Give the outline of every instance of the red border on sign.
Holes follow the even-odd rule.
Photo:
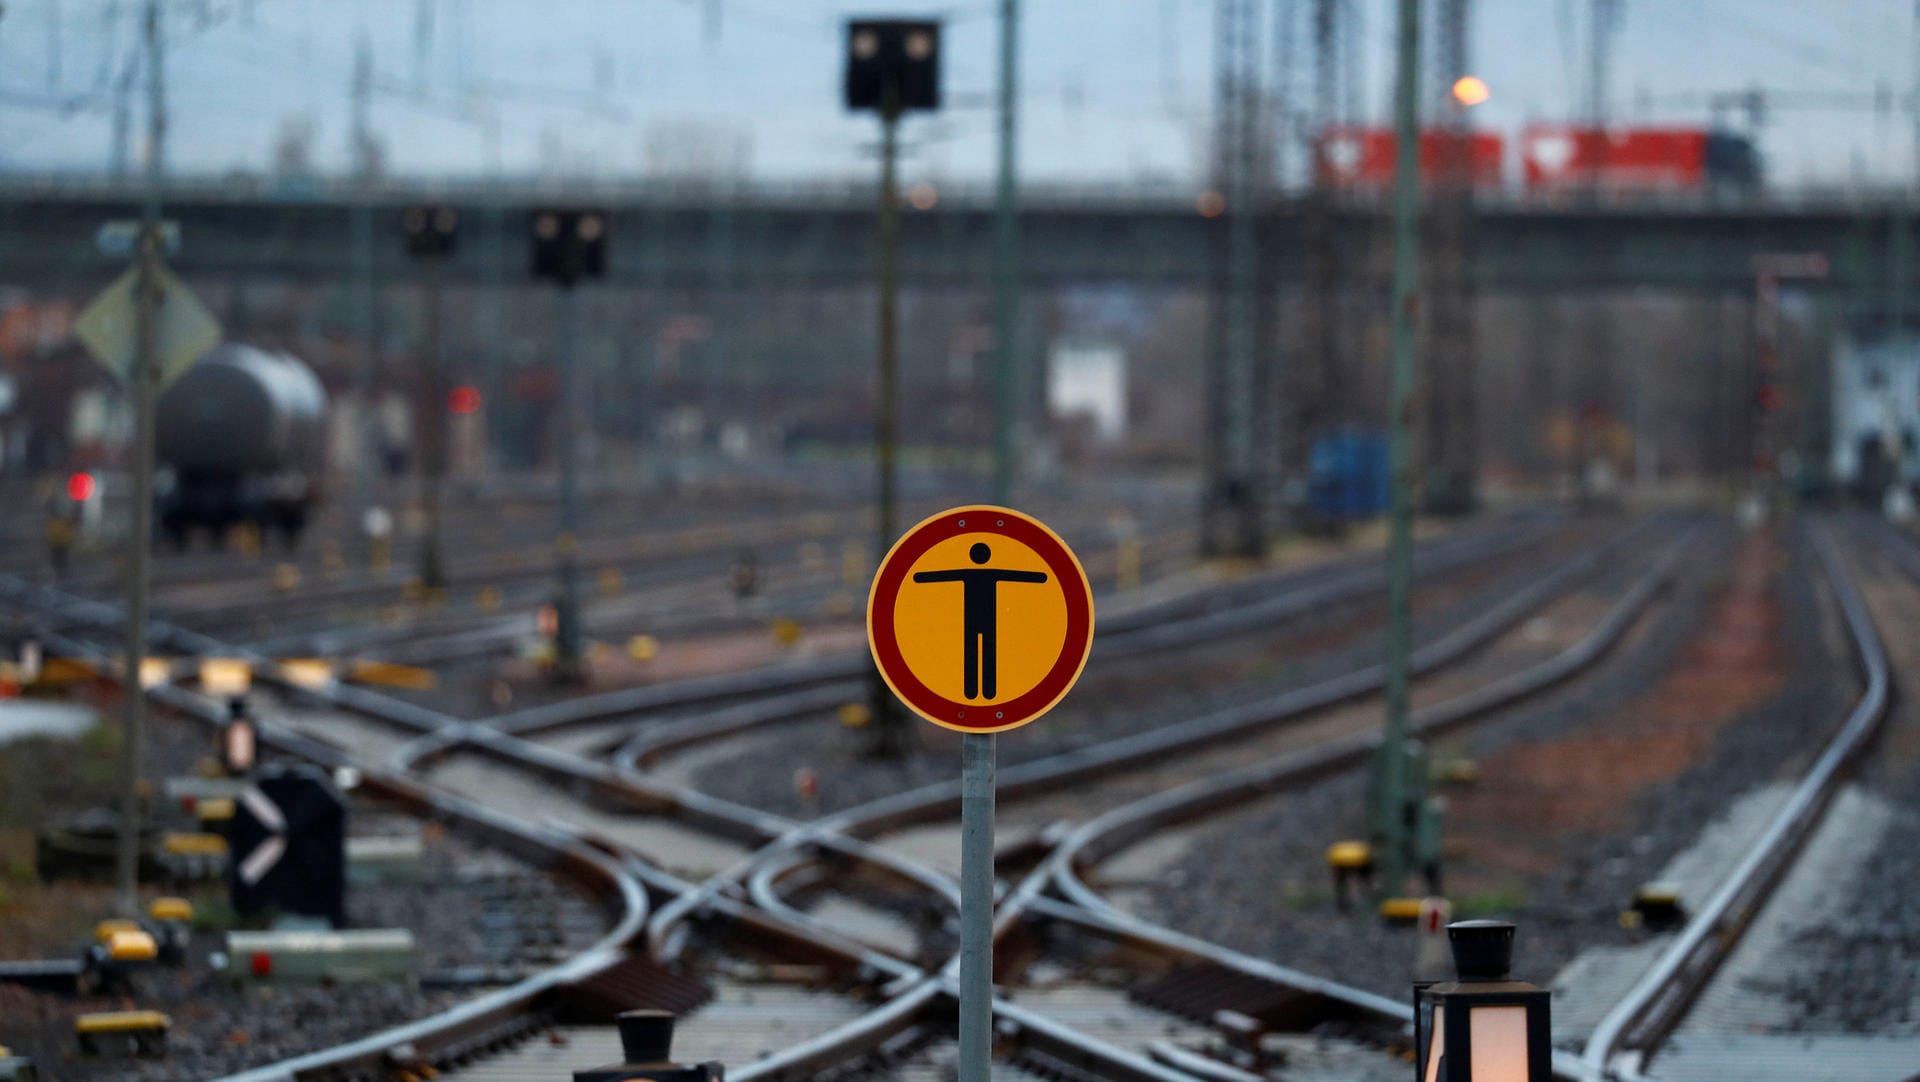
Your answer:
[[[1092,596],[1084,570],[1062,540],[1043,524],[1019,512],[988,504],[949,509],[924,520],[900,538],[883,560],[870,592],[867,615],[868,642],[882,677],[903,702],[930,722],[963,732],[986,733],[1003,731],[1024,725],[1052,709],[1076,681],[1091,650],[1094,618]],[[960,534],[995,533],[1024,544],[1038,554],[1064,589],[1068,621],[1061,651],[1046,675],[1029,691],[997,705],[952,701],[932,691],[908,668],[889,623],[883,637],[875,624],[876,613],[891,613],[908,571],[929,548]]]

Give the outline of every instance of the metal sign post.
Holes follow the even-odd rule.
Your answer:
[[[159,0],[148,0],[144,23],[149,95],[149,137],[146,192],[139,243],[139,275],[136,293],[136,351],[128,382],[135,415],[132,512],[127,565],[129,599],[125,667],[125,708],[121,758],[120,831],[116,847],[116,900],[121,913],[137,913],[139,813],[137,781],[142,755],[145,692],[140,679],[141,663],[146,654],[149,562],[153,513],[154,440],[156,387],[158,380],[158,304],[160,297],[161,204],[160,191],[165,116],[162,95],[162,59]]]
[[[992,949],[996,759],[996,737],[992,734],[967,734],[962,737],[962,859],[960,910],[959,1024],[958,1063],[960,1082],[988,1082],[991,1046]]]
[[[1056,705],[1079,677],[1091,647],[1094,618],[1090,589],[1079,561],[1061,539],[1036,520],[1001,506],[955,507],[923,521],[895,542],[882,562],[868,599],[867,626],[876,668],[890,691],[922,718],[962,734],[962,854],[959,972],[959,1077],[962,1082],[986,1082],[989,1076],[992,1025],[993,833],[996,733],[1028,724]]]
[[[962,849],[958,1068],[960,1082],[987,1082],[990,1075],[992,999],[992,956],[994,833],[997,738],[993,733],[970,733],[962,735]],[[1016,167],[1017,0],[1002,0],[1000,16],[998,163],[994,218],[995,410],[992,487],[995,504],[1011,503],[1014,474],[1015,340],[1018,316],[1017,267],[1018,253]]]
[[[1398,79],[1396,90],[1396,153],[1393,222],[1393,267],[1390,336],[1391,388],[1389,457],[1392,485],[1388,562],[1388,608],[1386,712],[1384,731],[1375,766],[1373,830],[1381,871],[1380,889],[1390,895],[1400,891],[1407,867],[1409,826],[1405,747],[1409,708],[1409,669],[1411,650],[1412,492],[1415,478],[1411,458],[1416,358],[1414,335],[1418,284],[1418,212],[1417,115],[1419,0],[1399,0]]]

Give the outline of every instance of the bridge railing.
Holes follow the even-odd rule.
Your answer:
[[[619,206],[641,204],[675,207],[847,208],[871,205],[878,196],[874,182],[854,177],[783,180],[695,181],[674,178],[474,177],[396,176],[371,185],[345,176],[282,177],[243,173],[173,176],[165,185],[166,198],[181,202],[331,204],[365,201],[381,204],[445,201],[474,205],[525,206],[545,203]],[[1502,189],[1475,193],[1475,203],[1491,211],[1560,213],[1591,208],[1646,212],[1719,210],[1736,213],[1779,211],[1883,213],[1905,194],[1899,187],[1813,183],[1738,193],[1701,189],[1590,194]],[[1205,187],[1191,182],[1126,180],[1113,182],[1028,182],[1022,186],[1022,204],[1037,210],[1079,209],[1197,214]],[[139,181],[92,173],[0,174],[0,203],[52,199],[134,204],[145,194]],[[978,210],[991,205],[995,192],[987,181],[922,181],[931,200],[922,210]],[[1385,193],[1342,191],[1334,196],[1338,205],[1365,210],[1384,205]],[[1288,202],[1307,193],[1291,188],[1277,197]]]

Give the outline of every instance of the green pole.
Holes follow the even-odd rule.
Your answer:
[[[1017,267],[1018,251],[1016,164],[1017,17],[1018,0],[1002,0],[999,85],[998,166],[994,221],[995,407],[992,501],[1003,506],[1011,503],[1014,480],[1015,377],[1016,373],[1015,343],[1018,317]]]
[[[159,305],[161,301],[161,192],[165,125],[161,16],[159,0],[149,0],[144,11],[144,37],[148,63],[149,141],[141,227],[139,235],[136,310],[136,355],[128,383],[135,414],[131,521],[127,565],[128,613],[124,683],[124,717],[120,763],[120,822],[116,845],[116,905],[121,916],[136,915],[141,807],[138,798],[139,771],[143,762],[144,696],[140,672],[146,649],[155,462],[155,411],[159,377]]]
[[[1376,762],[1374,824],[1376,863],[1382,870],[1381,888],[1390,895],[1400,890],[1407,868],[1409,825],[1405,810],[1407,788],[1405,746],[1409,706],[1409,660],[1411,651],[1412,505],[1413,472],[1411,448],[1416,363],[1415,320],[1417,313],[1418,199],[1417,124],[1419,0],[1399,0],[1398,16],[1392,302],[1390,331],[1391,403],[1389,447],[1392,488],[1388,570],[1388,604],[1386,720]]]
[[[1910,239],[1912,215],[1910,197],[1902,191],[1895,194],[1890,208],[1886,307],[1890,338],[1898,335],[1905,317]]]
[[[878,368],[875,434],[877,517],[875,560],[883,559],[896,538],[896,419],[898,376],[897,337],[899,218],[897,183],[898,126],[902,110],[896,92],[890,90],[880,112],[882,135],[882,161],[877,230],[879,291],[877,324]],[[876,667],[871,674],[871,722],[875,731],[874,753],[891,758],[905,752],[904,719],[894,707],[893,696]]]

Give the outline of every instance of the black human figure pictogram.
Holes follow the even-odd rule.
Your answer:
[[[997,697],[997,585],[1003,582],[1046,583],[1048,576],[1045,572],[961,568],[914,573],[913,580],[918,583],[959,582],[964,586],[963,616],[964,654],[963,691],[967,699]],[[985,564],[993,554],[986,543],[974,543],[967,554],[974,564]]]

